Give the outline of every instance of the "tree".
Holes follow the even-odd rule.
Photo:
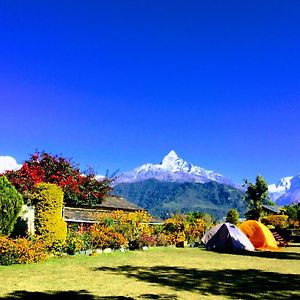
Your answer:
[[[226,216],[226,222],[228,222],[235,225],[238,224],[239,218],[239,214],[237,210],[233,208],[229,210]]]
[[[261,177],[260,175],[256,177],[256,182],[254,183],[249,183],[247,179],[243,186],[247,185],[247,189],[245,194],[244,199],[249,210],[247,214],[247,218],[250,219],[260,221],[261,218],[263,214],[263,205],[266,204],[273,204],[270,200],[269,194],[268,191],[268,185],[267,183],[262,176]]]
[[[7,171],[6,175],[11,183],[16,187],[16,189],[26,197],[26,194],[31,192],[36,184],[44,182],[56,184],[62,188],[64,193],[64,203],[69,206],[94,205],[101,203],[104,196],[106,196],[111,189],[112,178],[106,177],[102,180],[98,180],[93,170],[89,170],[86,174],[82,174],[79,169],[78,165],[74,163],[70,160],[58,155],[54,155],[44,152],[37,152],[30,156],[30,159],[25,161],[21,169],[14,171]]]
[[[284,207],[285,213],[288,217],[289,222],[291,227],[299,227],[300,215],[300,203],[293,203],[295,204],[287,205]]]
[[[5,176],[1,176],[0,179],[0,234],[9,235],[13,231],[15,223],[20,212],[23,204],[23,198]]]

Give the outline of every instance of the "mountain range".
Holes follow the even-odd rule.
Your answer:
[[[216,172],[199,167],[187,162],[180,158],[178,156],[174,150],[172,150],[165,156],[160,164],[154,164],[148,163],[138,167],[128,172],[122,174],[116,179],[116,184],[121,183],[129,183],[138,182],[149,179],[156,179],[160,181],[167,182],[177,182],[181,183],[186,182],[205,183],[211,181],[215,181],[219,183],[226,184],[235,186],[231,180]]]
[[[148,209],[150,213],[163,217],[175,211],[179,212],[200,210],[212,214],[216,217],[224,216],[229,208],[237,208],[242,214],[246,208],[242,200],[244,193],[243,188],[228,178],[217,172],[200,167],[187,162],[182,159],[181,160],[173,149],[163,159],[161,163],[157,164],[147,163],[119,176],[115,182],[114,193],[125,197],[129,200],[144,208]],[[281,206],[297,202],[300,197],[300,174],[293,177],[286,177],[282,179],[276,184],[269,185],[269,191],[271,199]]]

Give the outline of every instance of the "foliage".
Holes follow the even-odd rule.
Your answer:
[[[256,177],[256,182],[254,183],[250,183],[246,179],[244,185],[247,185],[247,188],[244,199],[246,203],[248,208],[250,209],[248,213],[247,214],[247,218],[250,219],[260,221],[260,220],[263,215],[263,207],[261,207],[265,204],[271,204],[269,195],[268,190],[268,185],[267,183],[262,176],[260,176],[260,175]]]
[[[154,230],[149,226],[150,216],[146,211],[129,212],[127,213],[121,210],[117,210],[107,215],[100,215],[100,222],[107,225],[111,229],[118,233],[122,233],[128,242],[129,246],[132,250],[135,246],[140,247],[141,243],[141,235],[147,236],[151,236]]]
[[[264,223],[266,225],[270,225],[275,227],[276,228],[280,229],[287,228],[288,226],[288,216],[286,215],[270,215],[262,218],[262,223]]]
[[[98,225],[94,225],[90,228],[91,236],[91,244],[94,249],[103,249],[107,248],[118,249],[123,246],[124,247],[126,247],[128,243],[126,239],[123,234],[114,231],[110,228],[103,225],[96,224]]]
[[[38,238],[31,239],[21,238],[11,239],[7,237],[0,236],[0,264],[4,265],[19,264],[24,264],[41,261],[46,259],[47,255],[45,246],[42,240]]]
[[[36,184],[43,182],[52,183],[61,187],[64,192],[64,198],[65,204],[70,206],[87,205],[93,205],[101,203],[103,198],[111,189],[110,185],[113,179],[107,177],[100,181],[96,178],[96,174],[91,169],[85,174],[81,173],[77,165],[70,160],[58,155],[54,155],[44,152],[37,152],[30,156],[30,159],[25,161],[21,169],[14,171],[7,171],[6,175],[10,181],[16,188],[21,193],[26,196],[27,192],[31,192]]]
[[[299,228],[300,226],[300,203],[296,204],[288,205],[284,207],[285,213],[288,217],[289,226],[293,228]]]
[[[164,228],[163,232],[167,235],[167,238],[170,244],[176,244],[182,242],[186,240],[190,243],[199,242],[205,231],[209,228],[210,224],[205,221],[206,214],[200,213],[190,213],[186,215],[179,214],[175,215],[171,218],[167,219],[164,224]]]
[[[51,246],[55,242],[60,241],[64,242],[66,238],[67,230],[66,222],[62,219],[63,193],[62,189],[54,184],[46,183],[40,183],[35,185],[33,192],[31,195],[31,199],[35,207],[36,222],[35,223],[36,234],[42,235],[47,245]]]
[[[235,209],[230,209],[227,214],[226,217],[226,222],[228,222],[232,224],[237,225],[239,221],[239,214],[237,210]]]
[[[0,179],[0,234],[8,235],[12,232],[23,204],[23,199],[22,197],[15,188],[8,180],[5,176],[1,176]]]
[[[71,226],[68,227],[67,237],[64,249],[67,253],[72,255],[79,251],[87,250],[91,248],[92,246],[90,229],[82,226],[76,229]]]
[[[138,205],[148,210],[150,214],[165,219],[169,218],[173,213],[185,213],[191,211],[201,211],[212,215],[217,219],[223,217],[231,207],[237,208],[240,213],[245,212],[246,206],[243,200],[244,192],[234,187],[215,182],[201,183],[189,183],[167,182],[162,182],[155,179],[149,179],[141,182],[129,183],[124,183],[116,185],[113,190],[113,194],[121,196]]]

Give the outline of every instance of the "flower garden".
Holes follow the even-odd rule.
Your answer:
[[[80,253],[98,254],[105,249],[140,250],[144,247],[154,246],[181,245],[185,242],[192,244],[199,243],[204,232],[214,224],[211,216],[200,213],[192,213],[185,215],[176,215],[159,225],[149,224],[151,217],[146,211],[125,212],[118,210],[107,213],[102,213],[96,216],[97,222],[91,225],[83,224],[67,224],[62,217],[62,209],[64,205],[70,205],[74,207],[92,207],[100,202],[110,190],[111,177],[100,181],[96,179],[95,175],[91,170],[86,174],[82,174],[76,165],[72,164],[70,160],[45,153],[35,153],[23,165],[21,169],[7,172],[0,177],[0,202],[2,214],[0,228],[0,265],[21,264],[42,261],[52,256],[74,255]],[[29,225],[23,234],[16,233],[16,227],[21,221],[22,209],[34,206],[34,220],[26,220],[34,224],[34,232]]]

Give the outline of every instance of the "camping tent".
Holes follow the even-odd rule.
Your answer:
[[[242,232],[248,237],[256,249],[263,250],[277,250],[278,248],[276,241],[273,235],[269,229],[263,224],[259,222],[253,220],[249,220],[244,222],[243,222],[239,227]]]
[[[229,251],[238,251],[243,250],[254,251],[254,247],[245,234],[238,229],[235,225],[228,223],[223,223],[215,226],[208,231],[201,240],[205,245],[208,249],[212,250]]]

